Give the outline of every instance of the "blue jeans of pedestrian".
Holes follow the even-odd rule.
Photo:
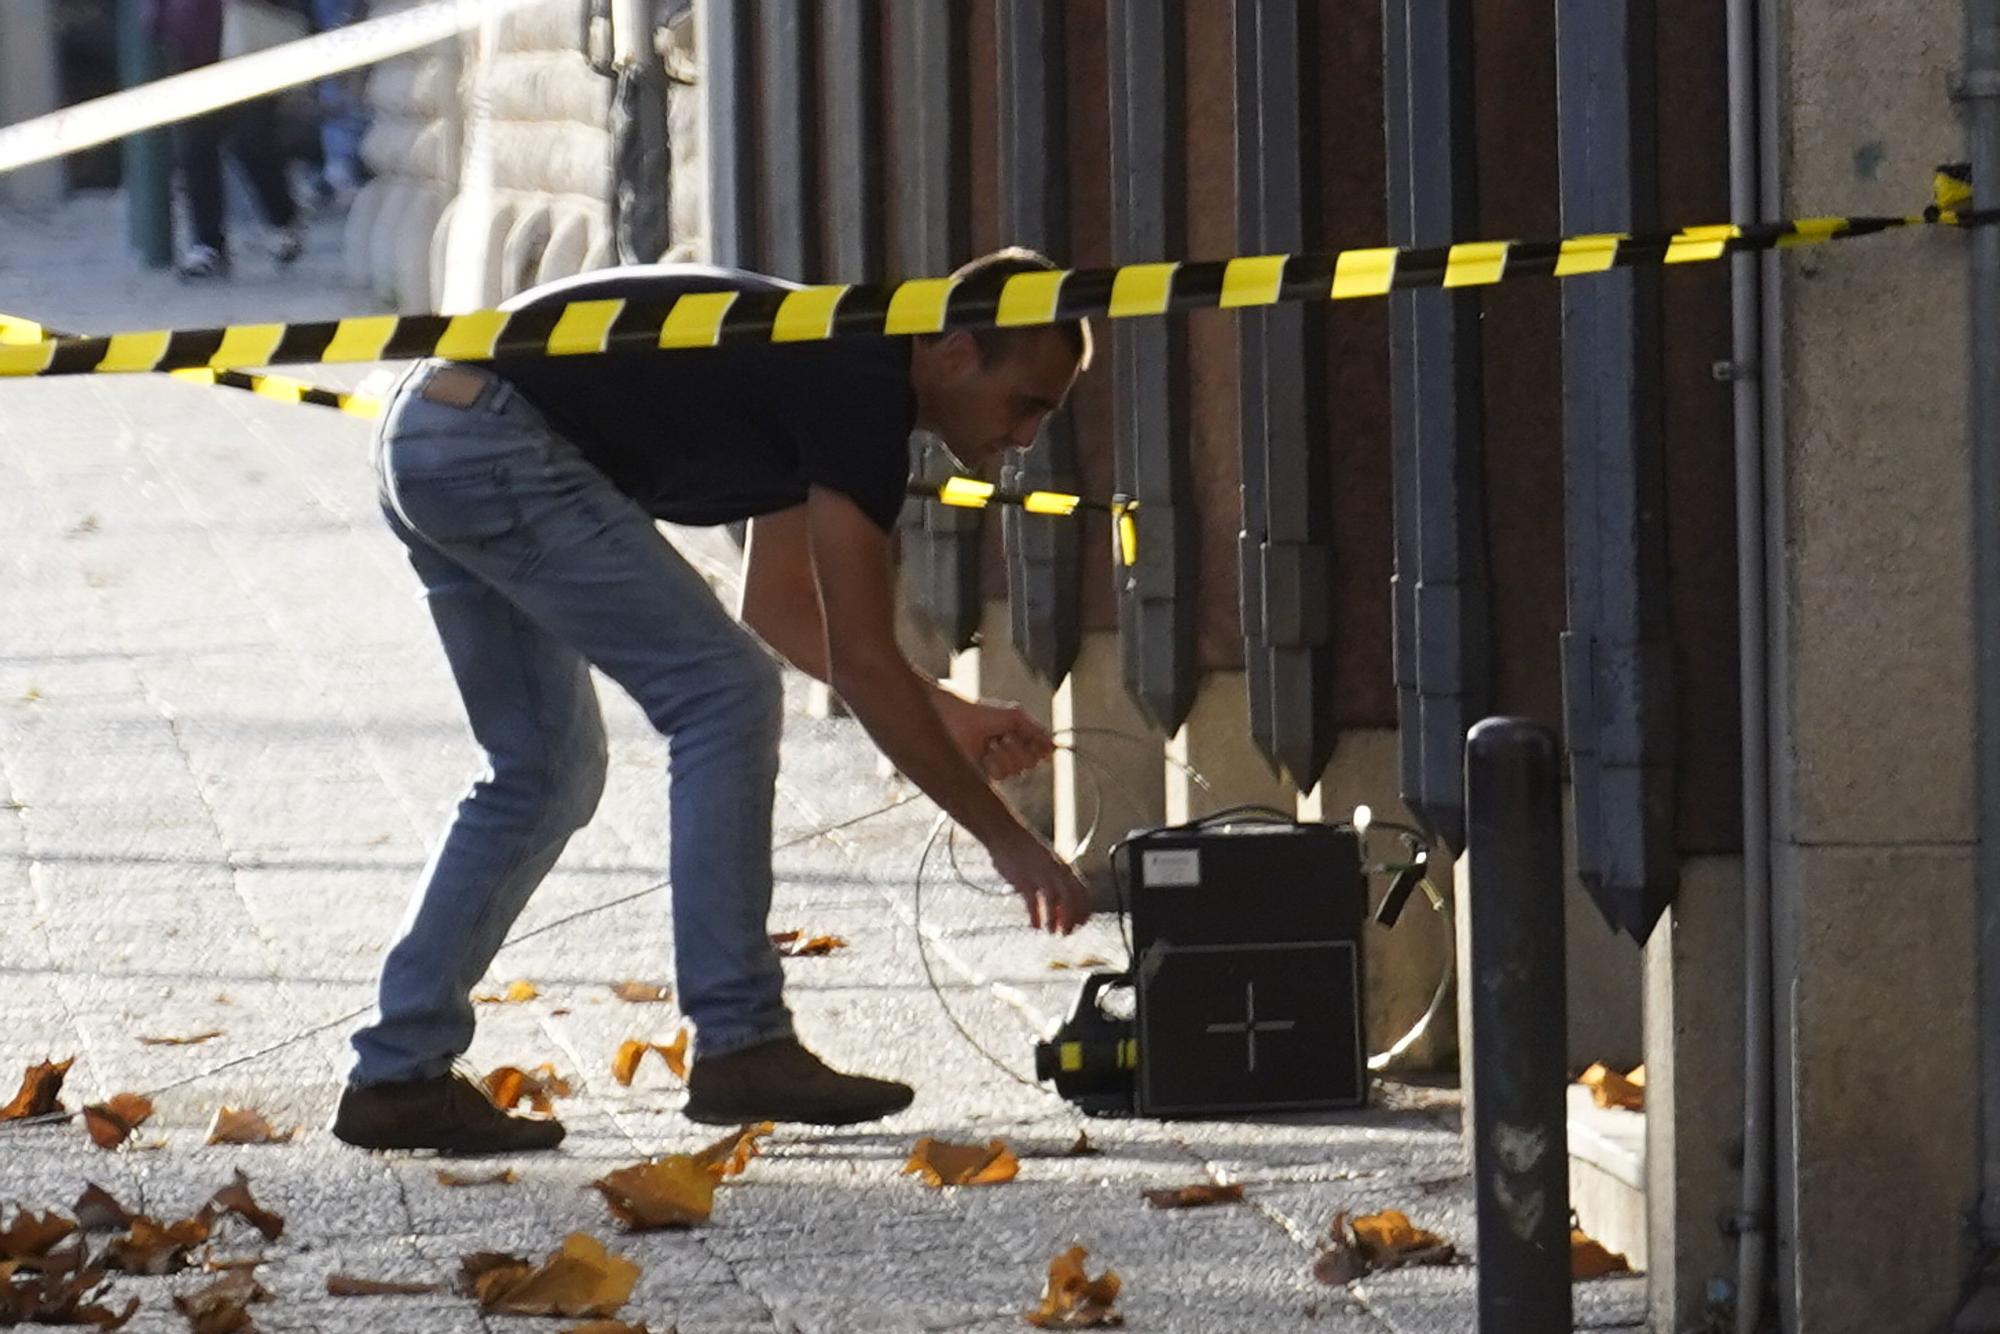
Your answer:
[[[381,973],[376,1014],[354,1037],[353,1083],[378,1084],[443,1075],[471,1043],[475,1019],[469,996],[530,896],[597,805],[606,773],[606,742],[590,674],[592,665],[629,693],[668,743],[671,902],[679,999],[704,1057],[791,1035],[781,963],[766,933],[772,890],[771,822],[783,707],[777,664],[640,509],[503,381],[491,376],[470,407],[446,406],[416,392],[435,366],[426,362],[406,377],[387,405],[374,442],[383,512],[414,566],[485,763],[436,845]]]

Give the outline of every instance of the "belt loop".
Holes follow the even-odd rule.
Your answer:
[[[488,404],[488,410],[495,414],[502,412],[514,396],[515,388],[510,381],[496,375],[490,371],[485,372],[494,379],[495,386]]]

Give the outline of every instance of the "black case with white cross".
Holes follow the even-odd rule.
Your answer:
[[[1134,836],[1127,844],[1134,956],[1137,962],[1138,1113],[1162,1117],[1352,1108],[1367,1101],[1366,1057],[1362,1027],[1363,970],[1360,937],[1367,901],[1353,832],[1334,826],[1272,822],[1171,829]]]

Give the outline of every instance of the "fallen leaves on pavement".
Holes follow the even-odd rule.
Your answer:
[[[628,1300],[641,1272],[638,1265],[613,1254],[588,1234],[574,1232],[538,1266],[512,1255],[488,1252],[470,1254],[461,1259],[463,1285],[485,1312],[537,1316],[601,1317],[614,1315]]]
[[[137,1298],[130,1299],[122,1312],[114,1312],[99,1302],[104,1295],[104,1273],[99,1269],[85,1268],[73,1273],[37,1272],[10,1262],[0,1263],[0,1326],[22,1323],[46,1325],[94,1325],[103,1330],[115,1330],[130,1320],[141,1304]]]
[[[39,1267],[38,1263],[59,1243],[78,1232],[78,1223],[51,1210],[41,1215],[24,1207],[17,1207],[11,1221],[0,1229],[0,1261],[21,1263],[29,1267]]]
[[[1644,1111],[1645,1067],[1641,1065],[1622,1076],[1600,1062],[1591,1065],[1576,1082],[1590,1089],[1596,1106],[1603,1108],[1621,1108],[1633,1111]]]
[[[95,1144],[107,1150],[120,1147],[134,1130],[150,1116],[153,1110],[153,1103],[142,1095],[127,1092],[115,1095],[104,1103],[88,1105],[82,1111],[88,1133]]]
[[[1051,971],[1076,970],[1109,966],[1110,961],[1100,956],[1090,955],[1073,962],[1066,960],[1052,960],[1048,966]]]
[[[671,987],[646,982],[629,980],[611,984],[610,989],[619,999],[632,1003],[659,1003],[669,1001],[672,995]]]
[[[280,1132],[274,1129],[262,1114],[252,1109],[240,1109],[224,1105],[218,1108],[208,1128],[204,1141],[206,1145],[229,1144],[249,1145],[256,1144],[283,1143],[292,1139],[296,1132],[293,1128]]]
[[[140,1215],[133,1218],[128,1233],[107,1243],[98,1260],[104,1268],[137,1275],[158,1276],[176,1273],[191,1266],[190,1250],[208,1240],[210,1233],[209,1219],[201,1215],[166,1226],[149,1216]]]
[[[1074,1246],[1050,1261],[1040,1307],[1025,1314],[1027,1322],[1039,1328],[1069,1329],[1118,1326],[1123,1324],[1122,1316],[1112,1309],[1121,1285],[1116,1273],[1108,1269],[1096,1279],[1089,1278],[1083,1265],[1088,1253],[1082,1246]]]
[[[107,1191],[94,1183],[88,1183],[72,1209],[80,1228],[87,1231],[128,1228],[135,1216]]]
[[[1063,1155],[1070,1157],[1095,1156],[1102,1152],[1089,1140],[1087,1133],[1080,1131],[1076,1140]]]
[[[477,992],[471,998],[477,1003],[504,1004],[522,1003],[536,999],[540,994],[538,986],[534,982],[527,980],[517,980],[509,982],[502,992]]]
[[[553,1098],[571,1096],[573,1090],[569,1082],[558,1074],[552,1063],[544,1063],[529,1072],[513,1066],[498,1067],[486,1076],[482,1086],[495,1105],[506,1110],[513,1110],[524,1097],[528,1100],[534,1112],[545,1115],[553,1114]]]
[[[13,1099],[0,1109],[0,1123],[44,1115],[62,1110],[58,1095],[74,1058],[61,1061],[31,1064],[25,1070],[21,1084]]]
[[[637,1231],[669,1227],[691,1227],[709,1219],[719,1175],[706,1163],[691,1155],[672,1155],[613,1171],[591,1183],[604,1197],[615,1218],[628,1229]]]
[[[243,1219],[259,1231],[267,1241],[276,1239],[283,1233],[285,1225],[282,1217],[258,1205],[250,1190],[247,1176],[239,1170],[235,1173],[233,1182],[215,1193],[198,1216],[212,1221],[217,1216],[227,1214]]]
[[[916,1143],[902,1173],[919,1175],[927,1184],[938,1187],[947,1186],[998,1184],[1013,1180],[1020,1170],[1018,1160],[1004,1140],[996,1139],[983,1146],[956,1145],[925,1136]]]
[[[1631,1268],[1624,1254],[1613,1252],[1589,1236],[1572,1222],[1570,1233],[1571,1253],[1571,1276],[1573,1281],[1588,1280],[1615,1274],[1631,1272]]]
[[[247,1308],[250,1304],[272,1300],[272,1295],[248,1273],[233,1273],[192,1294],[174,1296],[173,1304],[188,1320],[195,1334],[249,1334],[257,1328]]]
[[[612,1075],[620,1085],[628,1087],[632,1084],[639,1066],[648,1051],[659,1054],[675,1077],[686,1080],[689,1031],[684,1025],[668,1044],[658,1044],[630,1038],[621,1044],[612,1062]]]
[[[714,1142],[693,1155],[696,1161],[706,1168],[718,1181],[740,1174],[746,1169],[750,1159],[759,1155],[761,1151],[758,1141],[776,1130],[774,1123],[766,1121],[741,1127],[738,1131]]]
[[[442,1285],[434,1282],[412,1282],[374,1279],[340,1273],[330,1273],[325,1282],[326,1292],[332,1296],[418,1295],[442,1291]]]
[[[1402,1211],[1389,1210],[1351,1218],[1345,1211],[1335,1216],[1326,1247],[1311,1267],[1317,1280],[1337,1287],[1366,1274],[1417,1265],[1448,1265],[1456,1255],[1454,1245],[1439,1235],[1413,1225]]]
[[[1354,1218],[1351,1224],[1357,1250],[1373,1269],[1378,1271],[1415,1265],[1448,1264],[1456,1254],[1453,1245],[1437,1234],[1415,1227],[1404,1213],[1393,1209]]]
[[[1201,1183],[1173,1189],[1152,1189],[1141,1191],[1148,1204],[1156,1208],[1179,1209],[1240,1202],[1244,1196],[1244,1186],[1239,1183],[1224,1185]]]
[[[836,935],[824,934],[807,937],[802,931],[794,930],[772,933],[770,938],[779,953],[787,957],[802,957],[823,956],[846,947],[847,943],[844,938]]]
[[[446,1169],[437,1170],[436,1177],[438,1184],[447,1187],[475,1187],[491,1185],[513,1185],[520,1179],[516,1169],[506,1168],[486,1173],[461,1173]]]
[[[200,1044],[222,1035],[223,1030],[213,1029],[183,1036],[138,1036],[137,1041],[142,1044],[153,1046],[183,1046]]]

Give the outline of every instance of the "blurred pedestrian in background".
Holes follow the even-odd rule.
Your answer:
[[[312,187],[316,207],[345,206],[369,175],[360,158],[361,141],[367,127],[364,92],[366,72],[357,70],[320,80],[316,88],[322,163]],[[366,0],[310,0],[313,31],[324,32],[351,24],[365,16]]]
[[[186,280],[226,278],[230,270],[230,252],[226,235],[222,160],[225,147],[240,165],[259,210],[271,230],[270,253],[281,266],[294,262],[302,251],[303,236],[278,143],[274,103],[262,97],[180,122],[175,128],[176,160],[187,202],[191,238],[175,271]],[[290,0],[150,0],[150,26],[172,72],[184,72],[306,33],[306,15]]]

